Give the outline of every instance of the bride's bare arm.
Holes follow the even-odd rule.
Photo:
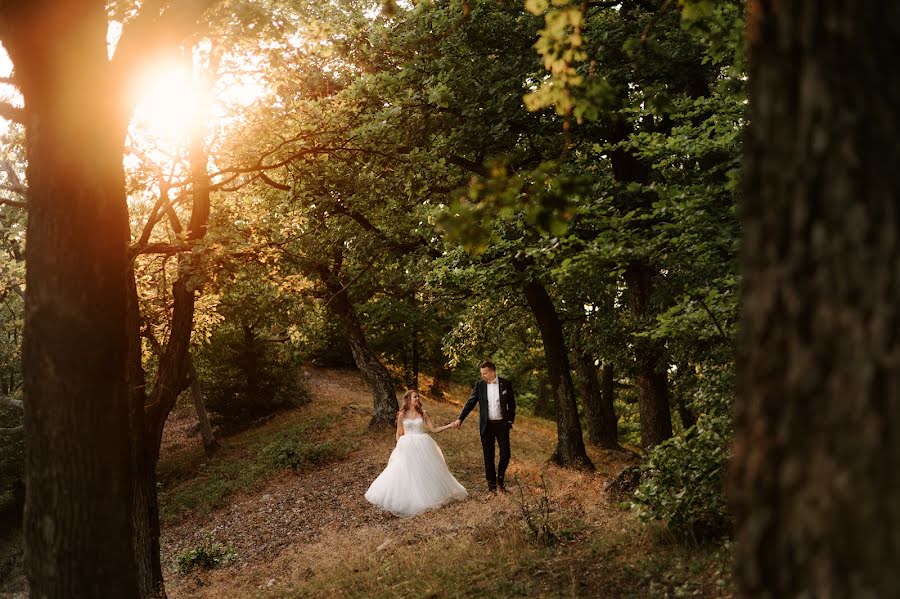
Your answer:
[[[402,422],[402,417],[399,413],[397,419],[397,428],[395,437],[397,441],[404,434],[404,430]]]
[[[453,423],[438,427],[436,428],[427,411],[424,414],[424,420],[429,431],[435,433],[439,433],[451,427]]]

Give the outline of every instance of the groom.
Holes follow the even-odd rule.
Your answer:
[[[478,381],[474,387],[471,395],[458,417],[452,424],[458,429],[473,407],[478,403],[480,416],[480,433],[483,450],[486,476],[489,492],[496,492],[498,487],[505,492],[504,476],[510,459],[510,441],[509,436],[515,417],[516,406],[512,386],[508,380],[496,376],[496,366],[490,361],[485,361],[480,366],[482,380]],[[496,470],[494,462],[495,452],[495,442],[499,447],[500,458]]]

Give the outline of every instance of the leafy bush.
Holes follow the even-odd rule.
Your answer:
[[[197,568],[209,570],[224,566],[238,559],[236,552],[229,546],[213,541],[208,541],[202,544],[184,551],[176,558],[175,570],[181,573],[185,573]]]
[[[24,500],[24,434],[19,428],[22,424],[23,419],[21,409],[0,405],[0,429],[8,429],[0,431],[0,512],[7,509],[14,510],[20,510]]]
[[[308,431],[303,429],[293,429],[279,434],[276,438],[262,448],[259,455],[259,461],[267,466],[277,468],[290,468],[294,470],[298,470],[320,465],[337,460],[345,454],[346,448],[344,444],[338,441],[330,440],[319,442],[313,442],[307,439]]]
[[[724,495],[724,480],[729,457],[729,444],[731,437],[730,422],[727,416],[715,416],[703,415],[685,435],[672,438],[655,448],[642,468],[643,478],[630,504],[642,520],[664,520],[671,531],[678,535],[696,539],[710,538],[731,532],[731,520]]]
[[[302,373],[300,361],[288,352],[283,351],[273,342],[242,333],[236,326],[223,325],[212,335],[208,344],[203,347],[198,356],[198,365],[207,407],[212,414],[212,419],[216,424],[240,425],[282,409],[301,405],[309,401],[311,396]]]

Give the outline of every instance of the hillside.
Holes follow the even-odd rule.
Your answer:
[[[251,430],[223,439],[223,450],[211,460],[204,457],[198,440],[185,434],[193,420],[188,410],[171,417],[160,464],[163,555],[170,597],[483,597],[532,596],[555,597],[728,597],[729,556],[716,547],[678,545],[659,525],[643,525],[606,498],[602,485],[634,459],[626,452],[590,452],[598,470],[593,475],[566,471],[545,463],[554,446],[555,424],[541,419],[518,417],[512,440],[512,461],[508,472],[512,493],[495,497],[485,492],[476,420],[470,418],[460,430],[450,430],[435,436],[453,473],[470,492],[469,500],[411,519],[400,519],[369,506],[362,494],[384,466],[394,444],[393,433],[367,430],[369,394],[357,372],[308,368],[312,403],[272,418]],[[213,541],[232,551],[221,568],[175,572],[178,556]],[[453,388],[444,402],[426,400],[425,406],[438,424],[454,419],[467,388]],[[525,512],[532,514],[536,527],[556,537],[547,543],[535,539],[526,525]],[[545,517],[539,508],[543,479],[547,485],[550,511]]]

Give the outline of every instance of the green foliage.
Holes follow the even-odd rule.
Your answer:
[[[183,551],[175,560],[175,570],[180,573],[186,573],[198,568],[202,570],[212,570],[230,564],[238,559],[238,554],[229,546],[212,540],[208,540],[201,544]]]
[[[320,466],[333,461],[341,459],[346,453],[348,448],[344,442],[331,439],[320,441],[309,440],[310,433],[326,425],[327,421],[313,421],[302,426],[289,429],[277,434],[274,439],[260,449],[257,460],[266,467],[299,470]]]
[[[24,481],[24,433],[20,428],[23,422],[22,411],[16,408],[0,404],[0,429],[8,429],[0,431],[0,512],[7,508],[17,507],[24,498],[22,493]]]
[[[225,499],[235,491],[253,489],[275,471],[289,468],[295,471],[317,467],[345,456],[349,450],[346,443],[322,437],[335,422],[331,417],[318,417],[302,421],[286,429],[275,431],[247,431],[242,439],[229,441],[241,447],[240,458],[229,454],[226,450],[212,457],[196,457],[201,461],[192,467],[192,461],[162,459],[159,468],[159,477],[164,489],[160,492],[160,510],[163,520],[171,520],[187,513],[204,514],[224,505]]]
[[[701,415],[696,425],[684,435],[675,437],[654,448],[643,468],[643,479],[631,502],[631,506],[642,520],[663,520],[676,535],[696,539],[705,539],[731,534],[731,521],[726,502],[724,485],[729,456],[731,429],[728,417]]]
[[[272,442],[261,450],[261,459],[273,466],[297,470],[322,465],[340,458],[345,453],[345,446],[340,442],[331,440],[317,443],[285,437]]]
[[[278,410],[298,406],[308,402],[310,397],[301,366],[306,354],[303,347],[309,346],[302,327],[316,317],[296,296],[289,277],[281,280],[267,277],[281,275],[278,264],[237,264],[226,256],[209,258],[219,264],[216,273],[207,284],[207,296],[216,291],[213,310],[217,315],[194,353],[206,403],[215,421],[231,426],[240,425]]]
[[[213,422],[232,426],[242,424],[282,409],[299,406],[309,401],[310,396],[299,361],[289,356],[285,356],[273,342],[248,335],[232,326],[225,324],[216,330],[209,342],[197,354],[197,364],[201,379],[206,406],[213,416]]]

